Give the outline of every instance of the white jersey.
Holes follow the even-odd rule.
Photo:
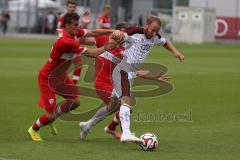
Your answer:
[[[123,52],[123,56],[124,56],[121,62],[117,64],[113,71],[112,77],[113,81],[113,91],[112,96],[115,97],[119,98],[122,96],[131,96],[131,90],[133,83],[133,79],[136,78],[136,72],[144,61],[148,55],[151,49],[154,45],[163,45],[166,43],[166,39],[162,37],[158,34],[150,39],[146,38],[143,31],[143,28],[137,27],[131,27],[126,30],[125,39],[126,43],[125,44],[125,49]]]
[[[166,39],[158,34],[150,39],[149,39],[144,35],[144,31],[143,28],[137,27],[130,27],[124,32],[126,32],[125,37],[125,39],[127,42],[128,40],[130,45],[126,47],[123,53],[125,61],[130,64],[136,69],[138,69],[145,60],[149,53],[151,49],[154,45],[163,45],[166,43]]]

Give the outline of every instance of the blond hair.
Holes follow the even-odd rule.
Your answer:
[[[105,4],[102,10],[104,11],[105,10],[110,10],[111,9],[110,5],[106,4],[106,6]]]
[[[152,24],[154,22],[159,23],[157,24],[161,25],[161,23],[160,19],[156,16],[149,16],[147,19],[146,23],[148,24]]]

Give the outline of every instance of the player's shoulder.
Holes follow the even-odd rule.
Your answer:
[[[72,46],[76,44],[77,43],[74,39],[64,35],[61,36],[57,39],[56,44],[57,45],[60,47],[67,46]]]
[[[144,31],[142,27],[128,27],[125,31],[127,34],[131,36],[131,35],[138,34],[144,34]]]

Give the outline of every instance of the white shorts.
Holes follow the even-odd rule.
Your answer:
[[[116,97],[119,98],[123,96],[131,96],[131,90],[133,85],[133,81],[136,76],[136,72],[130,69],[130,65],[125,62],[122,61],[114,68],[112,76],[113,84],[113,90],[112,97]]]

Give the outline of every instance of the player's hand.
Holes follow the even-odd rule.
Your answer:
[[[81,18],[83,26],[86,27],[91,21],[90,17],[90,13],[88,11],[84,11],[83,15],[82,16],[82,20]]]
[[[116,41],[114,42],[120,42],[124,40],[124,33],[119,30],[115,30],[111,35],[110,37],[114,40]]]
[[[111,50],[117,47],[117,44],[115,40],[110,36],[108,42],[104,45],[104,49],[107,51]]]
[[[180,62],[183,62],[185,57],[184,56],[182,53],[179,52],[175,54],[175,56],[178,60],[179,59]]]

